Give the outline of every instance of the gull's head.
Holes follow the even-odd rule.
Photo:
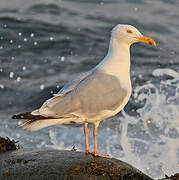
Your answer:
[[[112,33],[112,38],[114,38],[118,41],[117,42],[128,44],[129,46],[134,43],[139,42],[148,43],[146,44],[152,45],[156,45],[155,41],[152,39],[146,36],[144,36],[134,27],[130,25],[125,25],[119,24],[113,28]]]

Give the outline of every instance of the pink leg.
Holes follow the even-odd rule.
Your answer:
[[[94,143],[95,147],[94,148],[94,153],[92,153],[94,156],[107,158],[111,159],[113,157],[110,157],[110,156],[99,153],[98,154],[97,145],[97,141],[98,129],[98,125],[96,126],[95,124],[94,131],[94,135],[93,133],[94,137]]]
[[[91,151],[89,149],[88,134],[88,123],[85,123],[84,126],[85,139],[86,143],[86,154],[89,154]]]
[[[98,150],[97,149],[97,139],[98,131],[98,127],[95,126],[94,129],[93,133],[94,139],[94,155],[96,156]]]

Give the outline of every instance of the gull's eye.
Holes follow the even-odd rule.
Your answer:
[[[134,33],[132,31],[128,29],[127,32],[128,33]]]

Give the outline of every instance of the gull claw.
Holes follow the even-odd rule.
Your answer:
[[[111,159],[113,158],[107,155],[96,152],[89,151],[88,154],[91,154],[95,157],[101,157]]]
[[[88,150],[86,150],[86,154],[89,155],[87,154],[92,154],[92,151]]]

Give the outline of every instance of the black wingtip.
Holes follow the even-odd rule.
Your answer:
[[[14,115],[10,117],[13,119],[17,119],[17,115]]]
[[[22,113],[16,114],[11,117],[13,119],[28,119],[28,117],[29,117],[31,112],[25,112],[27,113]]]
[[[53,117],[45,117],[41,115],[32,115],[31,112],[24,112],[26,113],[21,113],[13,115],[11,118],[14,119],[22,119],[35,120],[50,119]]]

